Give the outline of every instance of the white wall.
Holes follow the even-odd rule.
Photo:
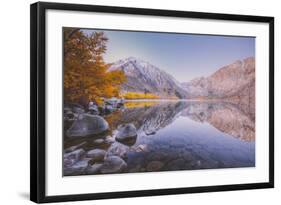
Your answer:
[[[0,20],[1,24],[0,39],[0,70],[2,71],[0,75],[1,106],[0,117],[0,154],[1,158],[0,165],[0,204],[32,204],[28,201],[29,185],[29,4],[35,1],[12,0],[1,2]],[[98,0],[92,1],[88,0],[84,0],[83,3],[88,4],[97,4],[123,6],[196,11],[226,13],[231,13],[253,15],[264,15],[275,16],[275,51],[276,55],[275,66],[276,91],[281,85],[280,60],[277,56],[280,52],[281,18],[280,7],[277,0],[258,0],[252,1],[248,0],[234,0],[230,1],[220,0],[205,1],[201,0],[186,0],[182,1],[178,0],[167,1],[145,0],[132,1],[126,0]],[[280,116],[281,112],[280,107],[276,106],[275,111],[276,128],[275,135],[276,188],[274,189],[211,193],[170,196],[136,198],[126,199],[103,200],[95,202],[90,201],[80,202],[73,202],[68,204],[109,204],[113,203],[118,204],[207,204],[226,204],[230,205],[259,203],[264,204],[278,204],[281,188],[280,189],[281,178],[279,174],[281,170],[280,155],[280,140],[281,128],[277,125],[281,121]],[[281,104],[281,94],[277,90],[275,97],[275,105]],[[82,3],[82,1],[62,1],[60,2]]]

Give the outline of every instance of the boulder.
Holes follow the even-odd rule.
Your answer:
[[[161,169],[164,165],[165,164],[159,161],[152,161],[150,162],[149,162],[146,168],[146,170],[150,172],[153,171],[157,171],[161,170]]]
[[[73,110],[69,107],[65,106],[64,109],[64,113],[68,113],[66,112],[71,111]]]
[[[88,107],[94,106],[98,104],[97,103],[93,101],[90,101],[88,105]]]
[[[67,167],[64,167],[64,175],[79,175],[84,174],[84,172],[88,166],[88,163],[90,159],[86,158],[82,160],[77,162],[71,166]]]
[[[111,156],[107,158],[106,158],[102,166],[101,167],[100,172],[104,174],[115,173],[120,173],[126,170],[127,166],[126,162],[124,160],[117,156]]]
[[[124,145],[131,147],[132,146],[136,143],[137,138],[130,138],[132,139],[122,140],[117,140],[118,142],[123,144]]]
[[[77,150],[67,153],[64,154],[64,166],[70,166],[72,165],[81,159],[81,158],[85,153],[86,152],[82,149],[77,149]]]
[[[99,114],[99,110],[98,106],[93,104],[94,105],[89,105],[88,111],[89,109],[88,113],[95,115],[98,115]]]
[[[104,112],[105,114],[109,114],[113,112],[114,111],[114,107],[111,105],[105,105],[104,108]]]
[[[81,143],[80,144],[69,147],[64,150],[64,153],[69,153],[74,151],[80,148],[86,144],[88,143],[85,141]]]
[[[101,138],[93,140],[93,144],[96,145],[100,145],[104,143],[106,141],[104,139]]]
[[[156,133],[156,131],[154,130],[146,130],[145,133],[147,135],[155,135]]]
[[[75,117],[74,113],[70,110],[65,112],[65,117],[69,118],[72,119],[70,118],[75,118]]]
[[[85,112],[83,111],[85,111],[83,106],[81,104],[77,103],[65,103],[64,106],[64,111],[66,111],[70,110],[74,112],[80,114]]]
[[[86,157],[92,158],[91,162],[92,160],[92,162],[103,161],[106,154],[106,151],[101,149],[95,149],[91,150],[86,153]]]
[[[87,114],[83,114],[77,119],[67,131],[66,134],[69,137],[84,137],[86,136],[99,134],[104,132],[108,130],[109,126],[105,119],[100,116]]]
[[[106,155],[107,157],[112,156],[119,156],[119,157],[124,159],[127,158],[127,153],[129,152],[129,148],[126,146],[121,145],[117,143],[114,143],[114,145],[113,143],[107,151],[107,155]]]
[[[78,118],[78,114],[75,113],[70,110],[69,110],[65,112],[64,113],[64,120],[67,121],[73,121],[77,119]]]
[[[120,142],[124,143],[129,142],[134,142],[128,144],[134,144],[136,140],[137,136],[137,131],[134,125],[135,124],[129,123],[127,124],[123,124],[118,126],[118,131],[115,139]]]
[[[143,144],[142,144],[138,145],[138,146],[133,148],[133,150],[135,150],[137,152],[143,152],[147,151],[148,147],[147,149],[147,145]]]
[[[96,163],[92,165],[87,167],[85,171],[86,174],[95,174],[99,173],[102,166],[102,164],[100,163]]]
[[[105,142],[109,144],[114,142],[115,141],[113,137],[109,136],[106,136],[105,138]]]
[[[169,162],[166,166],[166,169],[169,170],[181,170],[186,169],[187,164],[189,164],[183,159],[179,158],[174,160],[173,160]]]
[[[83,108],[79,107],[74,107],[72,108],[73,112],[74,112],[78,114],[82,114],[86,112],[85,111]]]

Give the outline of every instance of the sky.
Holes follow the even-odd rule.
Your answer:
[[[232,63],[237,60],[242,60],[245,58],[255,56],[255,37],[225,36],[189,34],[162,33],[152,32],[115,31],[115,30],[98,30],[88,29],[83,31],[89,34],[96,31],[103,31],[108,38],[107,50],[104,56],[105,63],[113,63],[123,58],[134,57],[144,60],[174,76],[179,82],[186,82],[197,77],[205,76],[206,77],[222,67]]]

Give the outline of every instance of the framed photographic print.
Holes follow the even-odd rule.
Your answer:
[[[31,5],[31,183],[31,200],[39,203],[52,202],[175,194],[266,188],[274,187],[274,17],[238,15],[117,7],[39,2]]]

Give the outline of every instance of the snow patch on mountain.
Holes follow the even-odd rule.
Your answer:
[[[134,57],[130,57],[125,59],[117,61],[112,65],[110,66],[109,71],[118,70],[123,70],[127,78],[127,82],[122,86],[123,91],[142,92],[148,92],[156,94],[162,97],[172,97],[187,98],[187,93],[181,86],[179,82],[171,75],[162,70],[146,61]]]

